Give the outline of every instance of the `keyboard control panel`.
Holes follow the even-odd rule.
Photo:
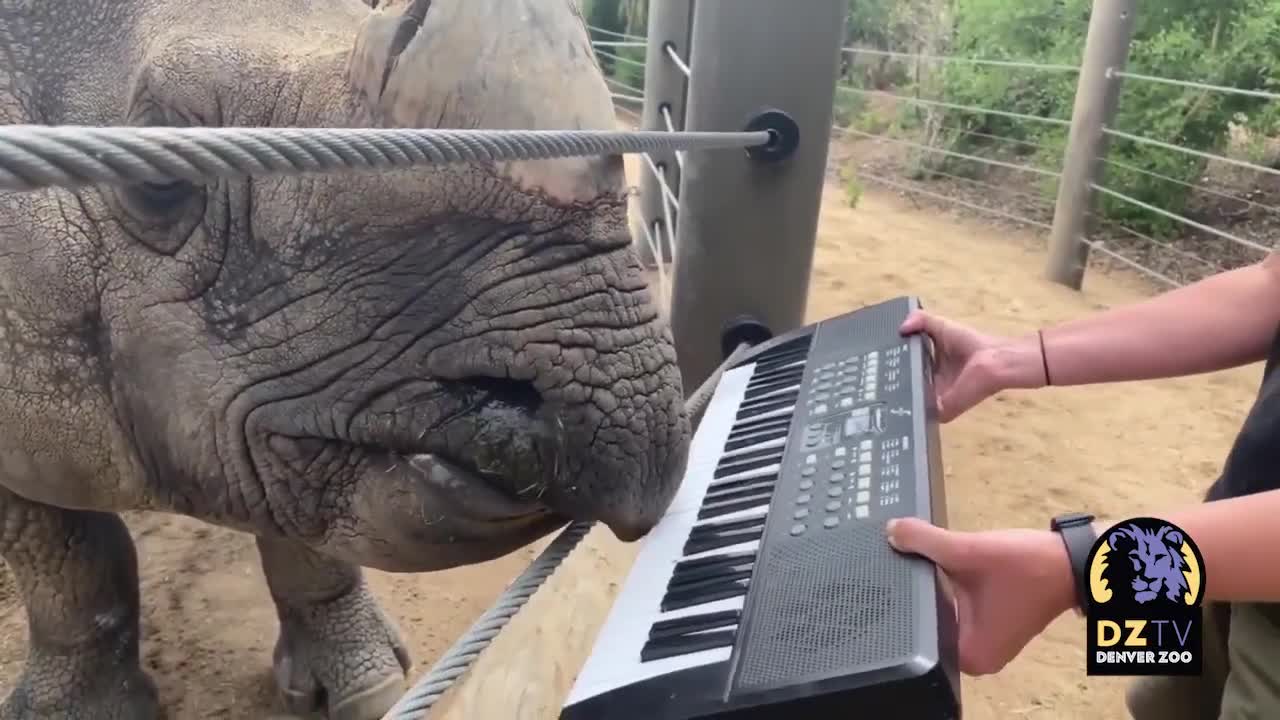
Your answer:
[[[901,383],[908,370],[902,365],[909,357],[906,341],[815,364],[800,412],[804,426],[802,442],[791,460],[800,479],[796,486],[789,534],[796,537],[815,530],[834,530],[849,522],[877,521],[911,512],[902,507],[905,496],[899,482],[910,473],[911,428],[909,391]]]

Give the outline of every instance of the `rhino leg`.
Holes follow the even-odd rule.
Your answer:
[[[384,614],[367,587],[360,568],[316,553],[291,541],[258,537],[257,541],[263,569],[281,624],[273,660],[276,680],[289,711],[300,714],[323,709],[331,720],[379,720],[403,693],[403,681],[412,661],[397,629]]]
[[[145,720],[159,717],[156,687],[140,666],[138,562],[133,542],[124,523],[116,514],[67,510],[28,501],[0,487],[0,553],[11,568],[28,615],[29,645],[25,668],[8,698],[0,706],[0,720],[58,717],[73,720]]]

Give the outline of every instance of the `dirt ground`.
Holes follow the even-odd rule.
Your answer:
[[[1107,387],[1054,389],[998,397],[942,429],[948,498],[954,527],[1043,526],[1053,513],[1081,509],[1116,515],[1156,509],[1194,500],[1216,473],[1249,401],[1259,372],[1255,367],[1198,378]],[[894,195],[868,188],[857,209],[848,209],[834,184],[826,192],[808,315],[815,320],[902,293],[918,293],[933,310],[998,331],[1017,332],[1141,297],[1151,288],[1131,276],[1091,273],[1081,294],[1041,280],[1042,251],[1036,238],[975,220],[919,208]],[[156,679],[172,718],[280,718],[268,669],[277,626],[250,537],[174,516],[129,517],[141,558],[145,666]],[[1038,718],[1097,720],[1123,717],[1122,682],[1085,678],[1082,623],[1071,615],[1058,621],[1000,676],[965,680],[966,717],[972,720]],[[532,548],[486,565],[431,575],[399,576],[369,571],[370,583],[409,641],[420,674],[489,604],[535,553]],[[19,675],[25,650],[25,615],[10,591],[0,603],[0,693]]]

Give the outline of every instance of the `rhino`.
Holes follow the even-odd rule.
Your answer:
[[[536,161],[453,164],[379,172],[310,173],[190,182],[183,180],[0,193],[0,553],[12,572],[29,620],[29,652],[0,718],[149,719],[163,715],[155,686],[139,662],[139,562],[121,511],[174,513],[253,535],[280,626],[270,665],[288,711],[351,720],[381,718],[402,692],[411,661],[399,632],[368,591],[361,568],[423,573],[491,560],[526,546],[572,521],[598,521],[625,543],[645,537],[671,502],[688,454],[691,431],[672,339],[630,241],[623,160],[613,155]],[[352,0],[0,0],[0,111],[6,124],[173,126],[394,127],[497,129],[615,129],[617,116],[574,0],[418,0],[389,7]]]

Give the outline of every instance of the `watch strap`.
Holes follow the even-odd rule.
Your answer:
[[[1073,513],[1052,518],[1051,529],[1058,533],[1062,539],[1069,559],[1077,600],[1077,609],[1083,613],[1089,604],[1087,580],[1087,570],[1089,554],[1098,537],[1093,527],[1094,515],[1082,513]]]

